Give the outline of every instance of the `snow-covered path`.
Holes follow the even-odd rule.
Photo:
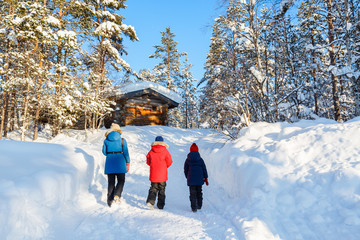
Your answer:
[[[69,131],[56,137],[49,142],[44,138],[36,142],[24,142],[8,140],[0,141],[0,239],[146,239],[193,239],[286,240],[360,240],[360,117],[349,122],[340,124],[329,120],[303,121],[294,124],[282,123],[257,123],[246,129],[242,130],[238,139],[232,142],[212,130],[181,129],[158,126],[134,127],[123,128],[123,135],[128,141],[131,160],[131,172],[127,174],[121,205],[109,208],[106,203],[107,178],[103,173],[105,157],[101,152],[105,130],[89,134],[87,140],[83,131]],[[169,146],[173,159],[173,164],[169,169],[169,179],[166,190],[166,204],[164,210],[148,210],[145,203],[150,183],[148,179],[149,169],[144,160],[151,143],[157,135],[162,135]],[[192,142],[196,142],[208,168],[210,186],[203,186],[204,198],[203,209],[196,213],[191,213],[188,189],[183,172],[183,164]],[[12,133],[9,139],[18,139],[18,134]]]
[[[86,213],[91,213],[79,219],[76,228],[66,230],[66,238],[83,239],[102,239],[105,235],[109,239],[229,239],[239,239],[238,229],[233,228],[230,220],[221,215],[221,206],[217,206],[217,202],[211,203],[208,199],[209,189],[204,188],[204,206],[203,210],[195,214],[190,211],[189,195],[183,171],[183,166],[186,155],[192,142],[196,141],[203,137],[204,131],[187,131],[179,129],[175,131],[166,127],[147,127],[143,128],[127,127],[122,136],[128,140],[131,162],[131,170],[127,175],[123,195],[123,200],[120,206],[106,207],[106,191],[107,183],[103,173],[102,163],[94,168],[94,177],[91,187],[92,201],[86,201],[79,211]],[[169,169],[169,179],[166,190],[166,205],[163,211],[156,209],[152,211],[146,207],[145,202],[150,184],[148,177],[149,167],[145,164],[146,154],[150,148],[150,144],[157,135],[162,135],[169,146],[173,159],[173,164]],[[99,154],[102,144],[102,139],[96,139],[84,146],[77,146],[75,151],[82,152],[87,163],[92,163],[94,158],[104,159]],[[64,142],[62,138],[58,143],[69,146],[69,139]],[[104,163],[99,159],[94,162]]]
[[[105,235],[107,239],[237,239],[241,239],[238,229],[227,216],[222,214],[222,210],[225,206],[222,201],[227,202],[226,198],[219,201],[215,199],[222,190],[217,188],[210,182],[210,187],[203,186],[204,196],[204,205],[202,210],[197,213],[191,213],[190,208],[189,195],[183,171],[183,164],[191,144],[212,133],[211,131],[193,131],[163,127],[127,127],[122,136],[128,140],[131,162],[131,170],[127,175],[121,205],[108,208],[106,204],[106,194],[107,182],[103,172],[103,157],[100,152],[103,139],[103,130],[97,138],[93,136],[90,142],[81,144],[73,138],[65,138],[61,136],[51,142],[66,146],[76,152],[82,154],[89,167],[88,172],[93,171],[89,194],[84,193],[86,200],[80,199],[79,213],[71,217],[78,220],[72,224],[70,229],[62,229],[58,228],[59,232],[56,236],[62,233],[64,238],[83,239],[102,239]],[[166,204],[164,210],[150,210],[146,207],[145,202],[150,184],[148,178],[149,168],[145,163],[146,155],[150,148],[151,143],[157,135],[162,135],[169,146],[169,150],[173,158],[173,164],[169,169],[169,177],[166,190]]]

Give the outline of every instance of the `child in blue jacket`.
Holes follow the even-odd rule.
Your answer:
[[[106,156],[105,169],[105,173],[108,177],[108,186],[107,203],[110,208],[114,200],[119,205],[125,181],[125,175],[129,170],[130,164],[130,160],[128,148],[126,140],[121,137],[122,132],[118,124],[113,123],[110,130],[105,133],[106,138],[104,141],[102,152]],[[117,177],[117,184],[115,184],[115,181]]]
[[[187,158],[184,164],[184,173],[187,180],[187,184],[189,187],[191,208],[193,212],[201,209],[203,200],[202,191],[202,186],[205,182],[208,186],[208,175],[207,171],[206,166],[198,151],[198,147],[194,142],[190,148],[190,152],[187,156]]]

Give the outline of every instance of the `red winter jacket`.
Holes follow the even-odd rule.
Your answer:
[[[164,182],[168,180],[168,174],[167,169],[172,163],[172,158],[168,150],[167,151],[168,146],[166,143],[162,142],[154,142],[151,149],[147,155],[147,163],[150,167],[150,175],[149,180],[152,182],[160,183],[158,182]]]

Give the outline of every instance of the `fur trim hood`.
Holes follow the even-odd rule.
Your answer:
[[[158,141],[156,141],[152,143],[151,146],[152,147],[156,145],[160,145],[164,146],[168,149],[169,148],[168,144],[164,143],[166,142]]]
[[[121,135],[122,133],[122,132],[119,125],[115,123],[112,123],[111,128],[105,133],[105,137],[106,137],[110,134],[108,133],[115,131],[120,133]]]

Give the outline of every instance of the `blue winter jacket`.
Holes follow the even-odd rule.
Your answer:
[[[198,151],[194,151],[189,153],[186,160],[184,164],[184,170],[185,176],[187,179],[187,184],[188,186],[199,185],[203,185],[204,183],[204,178],[208,178],[208,175],[205,163],[204,162],[200,155]]]
[[[121,135],[118,131],[113,131],[108,134],[108,135],[104,141],[103,147],[102,151],[105,156],[106,154],[105,173],[105,174],[118,173],[125,173],[127,172],[126,163],[130,163],[130,159],[126,140],[124,138],[123,143],[123,148],[122,145],[122,140]]]

